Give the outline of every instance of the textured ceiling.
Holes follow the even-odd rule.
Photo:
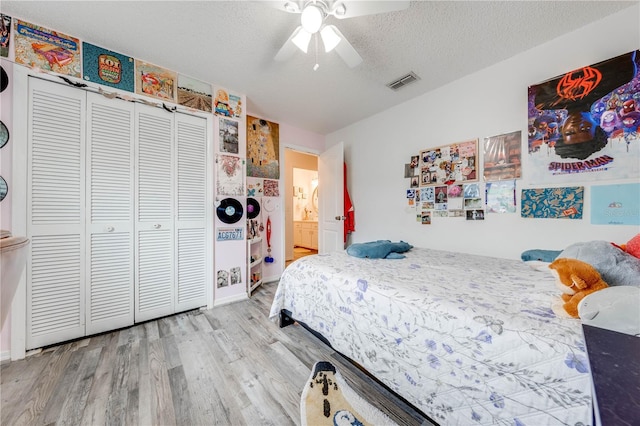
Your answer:
[[[639,2],[631,1],[412,1],[410,7],[403,11],[338,20],[330,16],[326,21],[337,26],[363,58],[363,63],[351,70],[334,52],[318,54],[319,70],[311,70],[316,60],[312,43],[308,55],[298,52],[287,62],[274,62],[273,57],[299,23],[299,17],[252,1],[119,1],[109,2],[87,1],[1,1],[1,12],[176,71],[247,95],[248,110],[258,116],[322,134],[329,133],[505,59]],[[422,79],[395,92],[385,85],[411,71]]]

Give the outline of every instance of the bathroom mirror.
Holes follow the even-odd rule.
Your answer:
[[[312,204],[313,208],[316,213],[318,212],[318,187],[316,187],[313,192],[312,197]]]

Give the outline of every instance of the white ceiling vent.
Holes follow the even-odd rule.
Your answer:
[[[387,84],[387,87],[391,88],[393,90],[397,90],[407,85],[416,81],[420,80],[420,79],[414,72],[410,72],[410,73],[392,82]]]

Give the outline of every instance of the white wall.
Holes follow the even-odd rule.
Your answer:
[[[577,68],[602,61],[638,49],[640,45],[640,5],[625,10],[438,89],[328,135],[327,148],[341,141],[345,143],[345,160],[348,165],[348,183],[355,210],[356,231],[352,236],[354,243],[380,239],[403,240],[417,246],[518,259],[522,251],[533,248],[561,250],[575,241],[605,240],[624,244],[640,230],[637,226],[590,225],[589,209],[589,183],[585,183],[586,190],[583,220],[527,219],[520,217],[520,193],[522,188],[554,186],[527,181],[527,170],[523,167],[523,179],[517,182],[517,214],[487,214],[485,221],[467,221],[461,218],[433,218],[431,225],[422,225],[415,220],[415,210],[407,207],[405,191],[410,185],[404,177],[404,165],[414,155],[427,148],[478,138],[480,150],[484,138],[518,130],[527,133],[527,87]],[[618,183],[626,181],[608,181],[605,183]]]

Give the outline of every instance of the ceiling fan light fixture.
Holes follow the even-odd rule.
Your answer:
[[[291,40],[302,52],[307,53],[312,34],[308,32],[302,27],[298,27],[295,34],[291,38]]]
[[[298,13],[301,11],[300,10],[297,4],[293,2],[289,1],[285,3],[284,8],[287,12],[292,13]]]
[[[320,28],[322,24],[324,18],[324,14],[322,10],[317,6],[313,4],[309,4],[302,10],[301,20],[301,24],[304,30],[311,34],[316,33]]]
[[[333,50],[341,41],[341,37],[337,34],[332,25],[325,25],[320,32],[323,43],[325,48],[325,52],[329,52]]]

